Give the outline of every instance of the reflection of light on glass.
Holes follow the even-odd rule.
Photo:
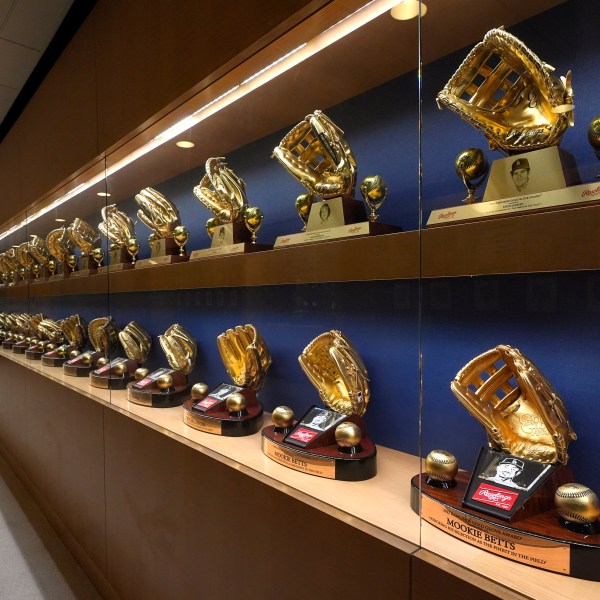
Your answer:
[[[97,192],[97,195],[101,197],[110,197],[111,195],[110,193],[104,192]]]
[[[196,145],[193,142],[184,140],[181,140],[176,142],[176,145],[181,148],[187,148],[185,149],[192,148]]]
[[[4,238],[84,191],[125,167],[156,148],[206,119],[299,64],[388,11],[397,4],[399,0],[372,0],[342,19],[309,41],[288,52],[236,85],[162,132],[147,143],[107,168],[104,174],[95,176],[87,182],[75,188],[39,211],[30,215],[19,224],[0,234],[0,239]],[[404,0],[412,2],[417,0]]]
[[[419,0],[403,0],[391,9],[390,13],[392,17],[398,20],[409,20],[418,16],[419,14]],[[421,16],[425,15],[427,11],[427,7],[424,2],[420,4],[420,12]]]
[[[55,218],[55,221],[60,223],[65,222],[66,222],[66,219],[62,218]]]

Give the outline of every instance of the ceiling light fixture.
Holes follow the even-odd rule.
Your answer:
[[[424,2],[419,2],[419,0],[403,0],[391,9],[390,13],[393,18],[399,20],[409,20],[421,15],[421,17],[425,15],[427,11],[427,7]]]
[[[193,148],[195,145],[192,141],[181,140],[176,142],[176,145],[181,148],[190,149],[188,148]]]

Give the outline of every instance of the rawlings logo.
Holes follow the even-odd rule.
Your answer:
[[[361,228],[360,226],[356,227],[353,227],[348,229],[347,232],[350,233],[356,233],[360,232]]]
[[[442,220],[452,218],[456,213],[456,211],[449,211],[445,213],[440,213],[438,216],[438,220]]]
[[[496,487],[485,483],[481,483],[472,498],[473,500],[493,506],[506,511],[510,510],[519,496],[519,492],[513,492]]]
[[[582,197],[596,196],[600,194],[600,186],[593,189],[587,189],[582,192]]]
[[[546,427],[543,421],[540,416],[536,415],[521,415],[520,419],[521,427],[523,433],[530,436],[537,437],[541,436],[547,433]]]

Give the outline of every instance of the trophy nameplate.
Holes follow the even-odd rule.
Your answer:
[[[278,248],[345,238],[387,234],[402,231],[401,227],[367,221],[367,216],[364,204],[358,200],[339,197],[312,203],[309,216],[305,231],[300,233],[278,236],[273,247]]]
[[[232,437],[239,437],[253,434],[260,430],[262,423],[263,408],[257,399],[255,390],[240,387],[232,384],[222,383],[203,398],[186,400],[183,405],[184,411],[184,422],[191,427],[207,433]],[[227,397],[234,393],[240,393],[246,398],[246,407],[238,413],[229,413],[226,407]]]
[[[575,208],[598,204],[600,197],[600,184],[593,182],[592,183],[577,185],[561,189],[492,201],[452,207],[432,211],[427,222],[427,227],[432,227],[478,220],[497,218],[521,214],[546,212],[562,208]]]
[[[63,362],[63,371],[65,375],[80,377],[87,377],[96,364],[97,360],[103,356],[103,352],[99,351],[93,352],[85,352],[74,358],[64,361]],[[83,358],[86,354],[90,354],[90,362],[85,362],[88,360]]]
[[[216,227],[212,239],[210,248],[195,250],[190,254],[190,260],[193,261],[201,259],[227,255],[242,254],[270,250],[274,246],[267,244],[259,244],[250,242],[251,234],[243,222],[234,222],[220,225]]]
[[[288,428],[278,427],[274,425],[265,427],[262,431],[262,450],[270,458],[276,462],[289,468],[309,474],[325,478],[348,481],[359,481],[369,479],[376,475],[376,446],[365,433],[360,440],[358,447],[354,448],[352,453],[343,451],[338,445],[335,438],[335,430],[341,423],[348,422],[357,424],[364,433],[364,425],[361,417],[354,414],[347,415],[328,409],[312,406],[301,419]]]
[[[134,378],[134,374],[139,365],[136,361],[126,358],[119,357],[112,360],[106,364],[89,372],[90,378],[90,382],[92,386],[106,389],[123,390]],[[117,373],[113,372],[113,368],[119,363],[124,363],[126,367],[125,373]]]
[[[55,367],[59,367],[64,365],[64,363],[68,361],[68,356],[70,351],[77,349],[75,346],[68,346],[63,350],[55,349],[44,353],[41,357],[41,364],[45,366]]]
[[[187,256],[180,256],[178,247],[173,238],[159,238],[150,242],[151,250],[151,254],[150,258],[137,260],[135,264],[136,269],[177,263],[186,261],[190,258]]]
[[[463,505],[463,499],[467,494],[471,477],[468,472],[459,471],[456,477],[456,487],[448,489],[430,486],[426,482],[427,474],[416,475],[411,482],[411,508],[427,522],[458,539],[486,551],[530,566],[587,580],[600,581],[598,562],[600,558],[600,534],[580,535],[560,526],[558,512],[553,508],[513,523],[483,514]]]
[[[188,397],[190,388],[188,384],[187,377],[183,371],[166,368],[160,368],[138,381],[134,381],[127,384],[127,399],[136,404],[156,408],[163,408],[177,406],[181,405]],[[173,385],[168,389],[160,389],[157,380],[164,375],[170,375],[173,379]]]
[[[98,268],[98,273],[102,274],[109,272],[127,270],[134,268],[131,257],[125,247],[116,247],[118,248],[109,249],[108,253],[109,259],[109,264]]]

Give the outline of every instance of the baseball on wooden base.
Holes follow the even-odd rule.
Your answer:
[[[597,520],[600,515],[600,503],[596,494],[588,487],[582,484],[574,483],[568,483],[559,487],[555,493],[555,506],[560,516],[567,521],[575,523],[584,524],[592,523]]]
[[[433,450],[427,455],[425,462],[425,471],[430,478],[437,481],[446,482],[453,482],[458,470],[458,464],[455,457],[451,453],[444,450]]]

